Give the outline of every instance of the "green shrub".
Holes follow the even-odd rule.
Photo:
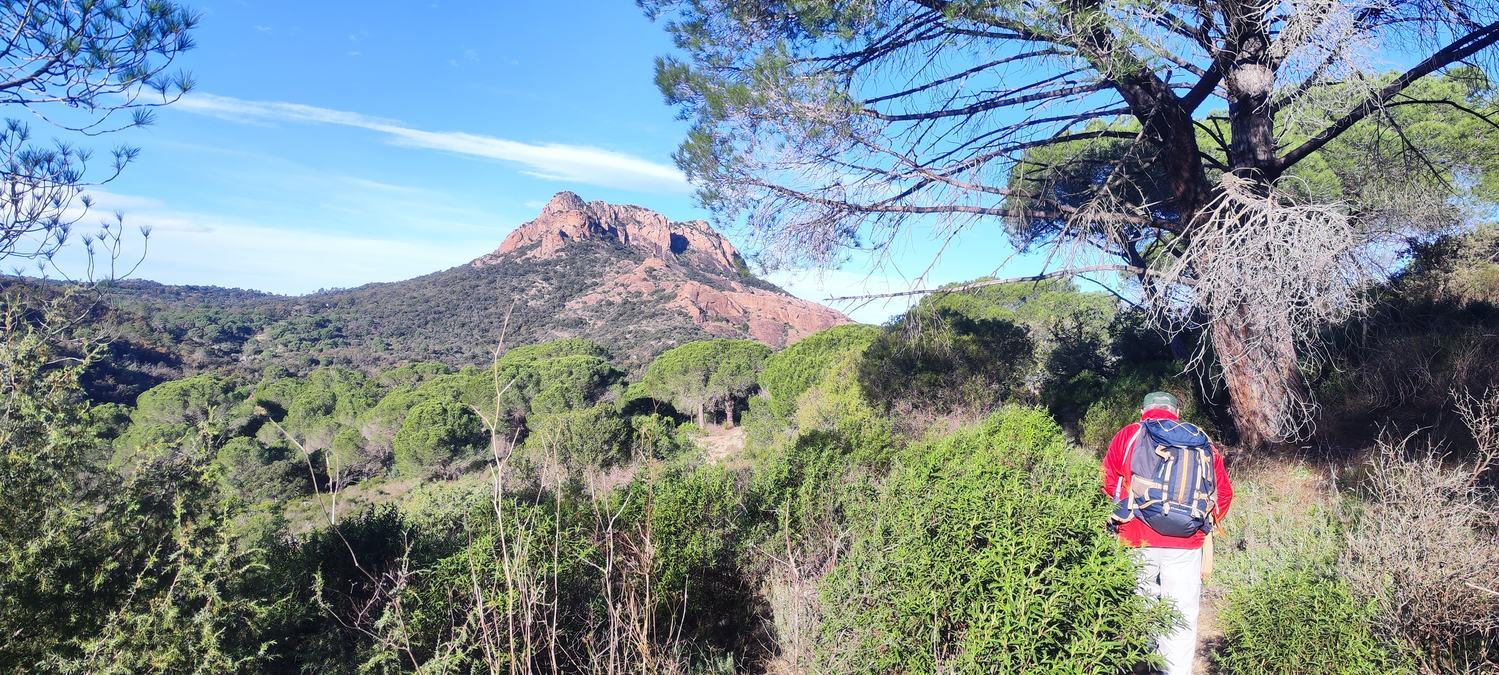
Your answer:
[[[1110,510],[1097,489],[1097,463],[1068,445],[1059,427],[1040,410],[1008,407],[981,424],[905,450],[875,496],[852,503],[849,516],[851,544],[821,585],[820,600],[824,617],[818,647],[822,667],[834,672],[1120,672],[1147,658],[1151,636],[1167,625],[1167,609],[1137,595],[1135,566],[1121,545],[1101,526]]]
[[[1318,481],[1315,469],[1303,464],[1287,464],[1276,468],[1275,483],[1266,484],[1245,475],[1235,476],[1233,506],[1225,523],[1214,535],[1219,554],[1215,561],[1213,577],[1216,584],[1230,590],[1290,572],[1329,576],[1334,574],[1335,566],[1348,535],[1335,515],[1339,508],[1332,494],[1307,493],[1299,489],[1287,489],[1286,485],[1304,485]]]
[[[748,493],[749,508],[753,516],[772,531],[787,537],[795,544],[827,542],[809,542],[818,529],[837,528],[843,522],[842,509],[859,479],[852,475],[857,461],[841,438],[826,431],[803,432],[795,441],[776,451],[755,466]],[[831,551],[815,551],[813,557],[819,557]]]
[[[1214,438],[1219,438],[1217,430],[1199,402],[1195,390],[1187,380],[1172,374],[1154,363],[1137,368],[1124,368],[1116,375],[1100,385],[1102,391],[1088,407],[1082,419],[1078,437],[1084,446],[1095,451],[1106,450],[1113,436],[1122,428],[1140,419],[1141,401],[1144,395],[1153,391],[1168,391],[1182,402],[1181,419],[1196,424]]]
[[[759,380],[762,388],[769,396],[768,406],[778,419],[788,419],[794,411],[796,399],[821,379],[827,369],[844,359],[849,353],[860,353],[880,335],[879,327],[859,324],[851,324],[833,327],[806,337],[767,358]]]
[[[590,408],[537,416],[533,421],[534,429],[526,441],[528,452],[535,458],[554,456],[564,466],[575,468],[583,465],[607,466],[626,459],[629,453],[631,433],[630,425],[612,406],[600,405]]]
[[[1216,660],[1225,673],[1264,675],[1319,673],[1347,675],[1395,673],[1406,669],[1376,640],[1371,631],[1372,605],[1354,600],[1345,581],[1332,576],[1312,574],[1302,570],[1288,570],[1231,591],[1218,616],[1226,641]]]
[[[454,461],[475,453],[487,440],[488,436],[476,414],[466,406],[451,400],[433,399],[417,405],[411,409],[393,443],[396,468],[404,475],[415,475],[427,470],[444,468]]]
[[[615,497],[624,501],[621,529],[649,534],[651,581],[657,615],[663,629],[682,631],[689,641],[729,648],[751,638],[753,596],[736,565],[736,544],[743,535],[743,507],[733,474],[718,466],[704,466],[689,470],[677,467],[667,467],[637,479]]]
[[[282,501],[312,492],[307,466],[301,456],[294,456],[282,445],[267,446],[254,439],[239,437],[227,442],[217,454],[217,461],[222,469],[222,478],[225,486],[249,502]]]
[[[1043,338],[1053,322],[1059,319],[1084,321],[1089,332],[1103,335],[1118,307],[1117,301],[1105,292],[1080,292],[1072,282],[1063,278],[1043,281],[995,284],[958,292],[935,293],[924,297],[918,307],[924,310],[948,309],[977,320],[999,319],[1027,326],[1038,340]],[[973,281],[982,282],[991,278],[980,278]]]
[[[658,583],[665,592],[671,594],[685,593],[690,597],[706,593],[713,574],[732,566],[732,555],[739,522],[739,500],[732,475],[720,467],[703,467],[692,471],[666,470],[650,480],[650,511],[645,515],[660,562]]]
[[[741,418],[741,425],[744,429],[746,455],[753,458],[785,441],[790,440],[792,429],[789,420],[778,418],[774,411],[770,400],[756,395],[748,400],[746,409]]]
[[[801,432],[822,431],[834,434],[849,453],[859,456],[860,460],[871,465],[883,466],[893,439],[892,423],[888,415],[882,413],[871,405],[860,382],[858,374],[863,362],[859,354],[848,354],[844,359],[825,371],[820,381],[801,395],[796,403],[795,428]]]
[[[632,450],[635,455],[655,459],[667,459],[694,447],[691,441],[682,434],[677,425],[671,418],[655,414],[631,416],[630,421]]]
[[[388,623],[387,633],[419,654],[430,655],[420,670],[434,672],[487,672],[492,668],[530,670],[548,663],[545,648],[489,655],[503,660],[486,662],[485,648],[511,639],[545,645],[552,619],[563,644],[580,644],[589,628],[584,612],[600,588],[594,542],[584,528],[586,512],[570,501],[504,499],[502,520],[497,519],[494,506],[486,500],[460,516],[463,528],[454,534],[461,547],[430,562],[401,597],[400,620]],[[546,601],[557,603],[556,614],[538,618],[536,608],[523,605],[524,588],[545,587]],[[363,665],[379,673],[402,665],[404,655],[397,651],[376,654]]]

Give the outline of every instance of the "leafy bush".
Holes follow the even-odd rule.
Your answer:
[[[1077,404],[1078,399],[1085,399],[1111,362],[1111,323],[1119,307],[1118,301],[1107,293],[1079,291],[1070,280],[1052,279],[1036,282],[1022,282],[992,285],[960,291],[933,294],[923,298],[916,311],[951,310],[975,320],[1000,320],[1024,326],[1035,344],[1035,361],[1027,375],[1033,392],[1039,391],[1041,400],[1064,425],[1074,424],[1085,408]]]
[[[866,480],[876,472],[860,462],[862,458],[851,452],[844,440],[837,435],[821,431],[809,431],[772,453],[755,466],[748,492],[747,506],[752,516],[759,520],[764,532],[754,538],[762,539],[774,532],[777,547],[791,545],[799,549],[800,564],[815,568],[833,557],[835,543],[843,532],[845,504],[867,484]]]
[[[310,477],[306,464],[300,456],[293,456],[283,445],[267,446],[252,438],[238,437],[228,441],[217,455],[217,461],[223,471],[222,476],[226,486],[245,500],[252,502],[271,501],[283,501],[311,492]]]
[[[792,430],[789,421],[777,418],[770,400],[762,396],[756,396],[749,399],[741,420],[745,435],[745,450],[748,457],[754,458],[765,450],[790,439]]]
[[[733,475],[721,467],[707,466],[689,470],[671,466],[639,478],[615,498],[624,500],[623,518],[649,537],[651,584],[656,590],[656,610],[666,626],[677,626],[694,640],[729,649],[750,638],[752,595],[735,565],[736,544],[743,535],[742,505]]]
[[[474,454],[489,439],[480,420],[468,407],[451,400],[433,399],[417,405],[411,409],[393,443],[395,464],[398,471],[406,475],[415,475],[424,471],[445,468],[452,462]]]
[[[870,465],[884,466],[891,443],[893,433],[891,419],[870,405],[857,375],[862,362],[858,354],[850,354],[827,370],[818,382],[799,397],[796,405],[795,428],[803,432],[822,431],[835,434],[847,451]]]
[[[833,327],[806,337],[767,358],[759,380],[762,388],[768,395],[770,409],[778,419],[788,419],[794,411],[796,399],[822,378],[826,370],[843,359],[849,354],[862,352],[881,334],[878,327],[859,324],[850,324]]]
[[[875,496],[850,506],[850,547],[821,585],[821,603],[825,616],[818,646],[825,669],[838,672],[1119,672],[1147,658],[1151,636],[1168,625],[1164,605],[1149,605],[1136,591],[1135,566],[1119,543],[1101,527],[1110,509],[1098,492],[1096,463],[1067,444],[1059,427],[1040,410],[1012,407],[1003,409],[981,425],[905,450]]]
[[[1373,606],[1356,601],[1342,579],[1299,571],[1284,571],[1252,584],[1233,589],[1218,615],[1225,643],[1216,660],[1227,674],[1277,674],[1322,673],[1346,675],[1380,674],[1399,672],[1399,664],[1371,632]]]
[[[1182,404],[1181,419],[1193,422],[1217,440],[1218,431],[1197,397],[1195,389],[1188,381],[1173,374],[1169,366],[1147,363],[1140,367],[1125,367],[1106,382],[1100,382],[1095,401],[1088,406],[1080,424],[1079,439],[1085,447],[1101,452],[1107,448],[1113,436],[1122,428],[1140,419],[1142,398],[1147,393],[1158,390],[1173,393]]]
[[[590,626],[585,619],[591,597],[599,588],[590,532],[584,529],[583,513],[571,501],[505,499],[499,519],[492,504],[484,503],[469,511],[451,515],[463,523],[461,531],[428,563],[401,596],[400,623],[391,621],[384,627],[402,646],[422,659],[421,671],[466,672],[513,669],[522,673],[548,662],[545,650],[520,647],[528,642],[540,645],[560,637],[566,645],[580,644]],[[381,646],[363,663],[370,670],[402,669],[411,658],[388,646]],[[556,603],[556,607],[542,608],[541,603]]]
[[[298,436],[315,438],[318,449],[327,447],[339,427],[353,426],[358,417],[377,403],[382,393],[379,387],[360,372],[339,368],[321,368],[302,376],[274,381],[262,385],[257,392],[257,399],[277,401],[285,410],[286,416],[283,422],[287,429]]]
[[[682,434],[678,426],[671,418],[656,414],[631,416],[630,421],[632,450],[635,455],[655,459],[666,459],[693,447],[692,442]]]
[[[895,321],[866,349],[857,377],[872,402],[884,409],[918,410],[943,413],[959,410],[988,411],[1010,398],[1031,366],[1034,346],[1025,328],[1003,320],[976,320],[946,308],[933,311],[908,313]]]
[[[552,413],[590,406],[600,400],[625,374],[609,362],[607,352],[597,344],[585,339],[571,338],[517,347],[507,352],[495,363],[493,371],[472,374],[464,398],[484,410],[493,410],[496,387],[502,390],[500,404],[501,416],[518,423],[532,413]]]
[[[555,458],[563,467],[576,468],[584,466],[607,466],[626,459],[630,451],[631,426],[611,406],[602,405],[589,408],[538,416],[532,421],[535,427],[526,441],[527,450],[535,457]]]
[[[226,533],[239,514],[226,507],[209,457],[173,447],[152,448],[124,476],[94,463],[102,454],[79,378],[99,354],[84,338],[82,358],[69,357],[54,328],[74,321],[76,306],[32,304],[7,292],[0,293],[0,410],[0,555],[0,661],[0,672],[238,672],[258,670],[265,645],[263,628],[269,600],[244,584],[260,567],[254,551],[238,548]],[[224,379],[208,377],[165,387],[148,396],[136,422],[142,425],[184,425],[188,443],[215,439],[235,388]]]

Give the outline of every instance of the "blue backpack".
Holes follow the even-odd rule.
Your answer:
[[[1212,532],[1216,495],[1215,452],[1206,435],[1193,424],[1171,420],[1152,419],[1142,421],[1133,443],[1127,451],[1126,462],[1131,475],[1127,495],[1121,494],[1123,479],[1115,491],[1115,500],[1120,503],[1115,517],[1124,522],[1137,516],[1161,535],[1187,538],[1196,532]]]

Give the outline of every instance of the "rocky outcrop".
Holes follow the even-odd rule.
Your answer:
[[[748,337],[776,347],[784,346],[805,336],[849,321],[842,314],[826,307],[787,294],[730,280],[709,284],[689,279],[659,258],[648,258],[637,265],[623,264],[592,292],[576,297],[567,303],[569,309],[580,311],[597,304],[631,298],[666,297],[665,304],[683,314],[709,334],[721,337]]]
[[[583,240],[610,240],[642,250],[649,256],[665,260],[678,259],[689,261],[699,268],[737,275],[745,268],[739,252],[705,221],[672,222],[660,213],[635,205],[616,205],[601,201],[586,202],[574,193],[565,191],[554,195],[535,219],[523,224],[510,234],[494,252],[476,259],[472,264],[477,267],[499,263],[509,254],[546,257],[554,256],[571,242]]]
[[[711,336],[748,337],[779,348],[804,336],[849,321],[839,312],[795,297],[750,276],[738,251],[705,221],[672,222],[659,213],[637,206],[585,201],[572,192],[560,192],[551,199],[536,218],[516,228],[495,251],[471,262],[476,269],[504,265],[510,261],[554,258],[567,255],[570,246],[583,241],[600,241],[632,248],[642,254],[611,265],[587,292],[565,300],[567,311],[583,317],[595,306],[647,302],[663,306],[682,315]]]

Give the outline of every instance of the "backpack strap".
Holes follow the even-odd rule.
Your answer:
[[[1116,482],[1116,488],[1114,492],[1114,499],[1117,503],[1124,499],[1127,483],[1132,481],[1134,477],[1131,468],[1133,453],[1142,435],[1146,432],[1143,422],[1137,424],[1137,431],[1132,435],[1129,443],[1126,448],[1122,463],[1120,475]]]

